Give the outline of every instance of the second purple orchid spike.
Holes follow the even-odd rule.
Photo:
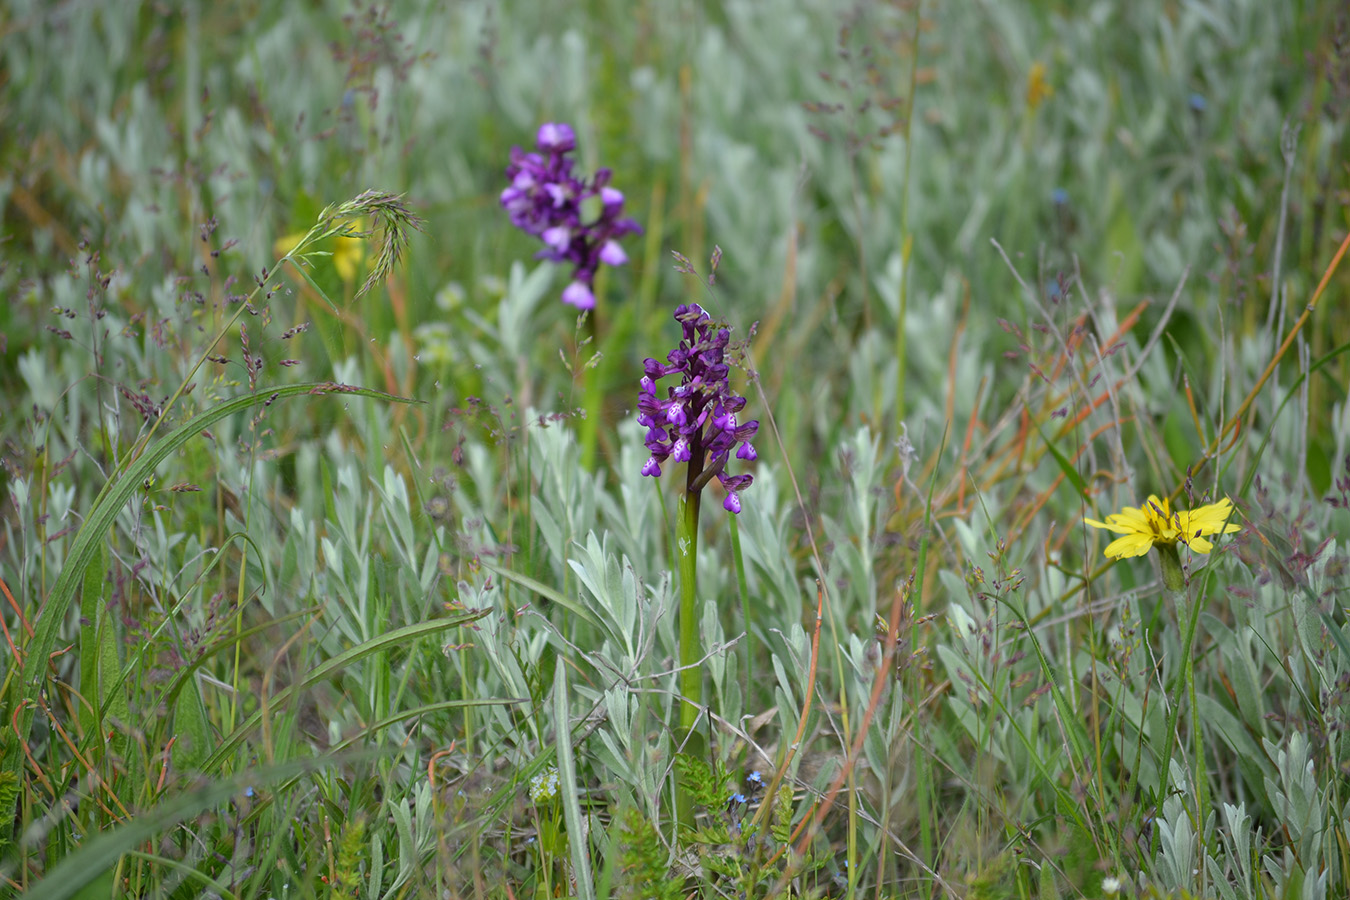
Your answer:
[[[538,152],[526,152],[515,146],[506,173],[511,182],[499,197],[514,226],[540,239],[544,245],[537,258],[573,264],[572,280],[562,293],[562,301],[583,310],[595,307],[594,279],[600,265],[622,266],[628,259],[618,241],[625,235],[643,231],[635,220],[623,216],[624,194],[609,185],[611,170],[600,168],[588,182],[572,174],[573,161],[569,155],[576,147],[575,131],[565,123],[544,123],[535,135]],[[598,198],[598,211],[590,221],[583,221],[583,204],[594,208],[593,198]]]

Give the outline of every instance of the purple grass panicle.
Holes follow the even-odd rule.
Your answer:
[[[572,280],[562,293],[562,301],[583,310],[595,307],[594,278],[601,263],[616,267],[627,262],[627,255],[618,242],[625,235],[643,231],[635,220],[623,216],[624,194],[609,185],[611,170],[600,168],[588,182],[573,175],[570,154],[576,147],[575,131],[565,123],[544,123],[536,134],[537,154],[513,147],[506,173],[511,182],[499,197],[514,226],[541,240],[545,246],[535,257],[573,265]],[[588,222],[583,222],[583,205],[594,218]]]
[[[644,363],[645,373],[640,382],[639,423],[648,429],[644,443],[652,454],[642,468],[643,476],[660,476],[662,463],[671,458],[689,464],[688,490],[695,494],[714,476],[728,492],[722,506],[732,514],[741,512],[740,493],[753,482],[752,474],[731,475],[726,469],[731,455],[748,462],[758,457],[750,441],[758,431],[758,420],[742,423],[737,420],[747,401],[732,392],[725,357],[731,332],[718,326],[698,304],[679,305],[674,316],[684,329],[680,345],[668,355],[668,364],[649,358]],[[655,381],[672,374],[681,375],[680,385],[667,387],[666,399],[659,399]]]

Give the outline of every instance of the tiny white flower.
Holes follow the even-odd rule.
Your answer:
[[[1103,879],[1101,887],[1103,894],[1109,897],[1115,896],[1120,892],[1121,884],[1120,879],[1114,876],[1110,876]]]

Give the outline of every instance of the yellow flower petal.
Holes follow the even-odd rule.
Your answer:
[[[1192,551],[1204,554],[1209,554],[1213,547],[1212,543],[1199,535],[1194,535],[1185,541],[1187,545]]]
[[[1226,498],[1223,501],[1198,508],[1187,513],[1181,513],[1179,525],[1186,535],[1226,534],[1241,531],[1240,525],[1226,521],[1233,515],[1231,501]]]
[[[1129,534],[1114,541],[1105,548],[1105,555],[1110,558],[1128,558],[1146,555],[1153,545],[1153,541],[1149,537],[1139,534]]]
[[[1121,525],[1109,520],[1120,518],[1118,516],[1110,515],[1107,522],[1102,522],[1085,517],[1084,522],[1088,525],[1098,528],[1110,530],[1117,533],[1133,533],[1136,529],[1132,527]]]

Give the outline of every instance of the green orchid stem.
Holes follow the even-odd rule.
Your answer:
[[[683,743],[691,739],[702,707],[702,672],[699,666],[698,609],[696,566],[701,493],[693,487],[697,482],[703,466],[702,448],[696,446],[689,462],[686,489],[681,498],[676,547],[680,577],[680,640],[679,646],[681,726],[678,739]],[[678,821],[688,827],[694,826],[693,798],[683,784],[676,782],[676,808]]]
[[[681,512],[677,542],[677,548],[681,595],[680,608],[680,684],[683,697],[681,722],[686,732],[696,724],[702,702],[702,672],[699,666],[698,611],[696,571],[698,528],[701,494],[697,492],[685,492],[680,505]]]

